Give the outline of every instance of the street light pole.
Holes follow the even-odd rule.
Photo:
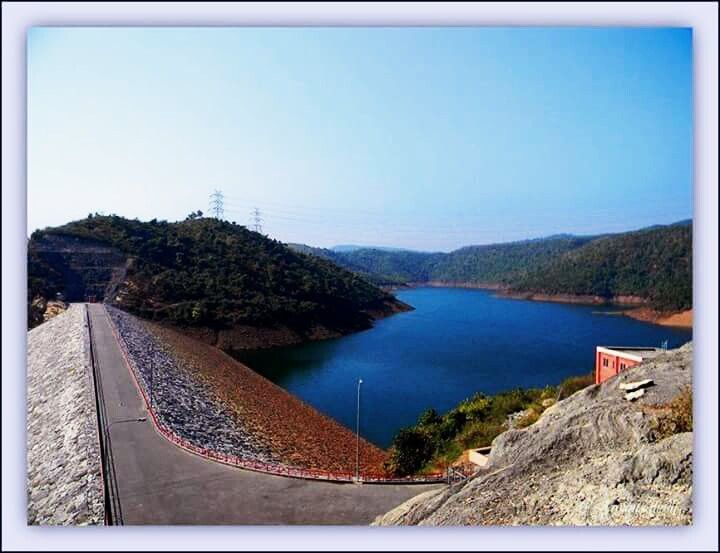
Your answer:
[[[359,464],[359,438],[360,416],[360,394],[362,379],[359,378],[357,388],[357,409],[356,432],[356,471],[355,478],[356,482],[359,482],[359,471],[360,473]]]

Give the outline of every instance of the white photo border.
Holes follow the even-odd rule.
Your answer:
[[[718,350],[718,11],[716,2],[528,2],[328,3],[198,2],[180,3],[146,2],[3,2],[2,7],[2,517],[2,550],[338,550],[707,550],[718,549]],[[453,528],[264,527],[239,526],[221,527],[47,528],[26,526],[25,466],[26,256],[25,48],[27,28],[38,25],[218,26],[275,25],[297,26],[522,25],[567,26],[664,26],[693,28],[695,124],[694,245],[695,384],[694,523],[691,527],[665,528],[599,528],[497,527]]]

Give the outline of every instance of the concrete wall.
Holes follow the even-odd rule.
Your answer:
[[[608,379],[629,368],[638,365],[640,362],[636,360],[627,358],[618,353],[613,355],[600,351],[596,351],[595,384],[603,382]]]

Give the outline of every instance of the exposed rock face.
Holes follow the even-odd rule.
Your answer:
[[[27,401],[27,522],[31,525],[73,525],[102,524],[104,519],[103,490],[93,383],[87,353],[87,334],[84,305],[72,304],[68,310],[28,333]]]
[[[68,308],[68,304],[62,301],[53,300],[49,301],[38,295],[30,304],[28,310],[28,317],[29,327],[33,328],[64,312]]]
[[[680,433],[658,440],[655,436],[656,413],[650,406],[666,404],[691,384],[692,344],[686,344],[600,384],[591,386],[548,408],[538,422],[523,430],[509,430],[494,440],[488,466],[466,481],[413,499],[377,519],[375,525],[683,525],[692,523],[692,432]],[[633,402],[625,401],[621,382],[647,379],[654,381],[643,397]]]
[[[68,236],[48,234],[32,242],[33,253],[42,261],[54,269],[62,277],[62,291],[68,301],[85,301],[86,297],[94,296],[98,302],[107,297],[112,298],[125,275],[128,258],[118,250],[96,241]]]

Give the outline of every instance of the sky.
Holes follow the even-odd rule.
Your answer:
[[[339,244],[389,246],[435,251],[563,233],[588,234],[629,230],[692,217],[692,30],[680,28],[66,28],[34,27],[28,31],[27,137],[28,231],[62,224],[97,212],[141,219],[181,220],[197,209],[209,214],[210,196],[217,189],[224,195],[224,218],[252,227],[255,207],[261,212],[262,232],[277,240],[329,247]]]

